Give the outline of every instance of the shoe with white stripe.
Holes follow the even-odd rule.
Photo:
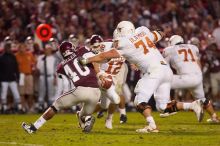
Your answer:
[[[197,117],[197,119],[200,123],[203,119],[204,115],[203,106],[203,102],[201,100],[197,100],[193,102],[192,103],[191,107],[195,113]]]
[[[22,127],[27,133],[32,134],[36,132],[37,130],[33,124],[31,124],[29,125],[24,122],[22,123]]]
[[[156,128],[152,128],[151,126],[147,126],[141,129],[137,129],[136,132],[139,133],[157,133],[160,131]]]

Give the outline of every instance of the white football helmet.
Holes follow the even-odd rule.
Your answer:
[[[122,21],[119,23],[118,24],[116,28],[117,31],[119,36],[122,37],[132,34],[135,32],[135,28],[132,22],[128,21]]]
[[[200,40],[196,37],[192,37],[189,42],[189,43],[194,45],[199,46],[200,42]]]
[[[118,31],[117,33],[117,29],[115,29],[113,33],[113,39],[118,39],[116,38],[120,37]]]
[[[170,37],[169,42],[171,46],[175,45],[179,43],[184,43],[184,41],[182,37],[178,35],[174,35]]]

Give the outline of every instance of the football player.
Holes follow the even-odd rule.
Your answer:
[[[124,104],[120,102],[120,101],[124,99],[123,95],[122,94],[122,88],[127,76],[127,70],[126,66],[124,62],[125,60],[123,57],[112,59],[100,64],[100,68],[96,69],[98,80],[100,80],[103,96],[101,99],[100,107],[103,109],[107,109],[109,107],[105,125],[107,129],[112,129],[112,122],[113,112],[115,111],[116,105],[117,104]],[[90,40],[90,45],[93,52],[97,54],[99,53],[108,51],[112,46],[113,42],[104,42],[100,35],[93,35]],[[120,123],[125,123],[127,119],[125,111],[125,106],[123,110],[119,107],[121,115],[120,118]],[[105,81],[105,78],[110,76],[114,79],[113,80],[108,88],[102,87],[106,85]]]
[[[219,120],[214,110],[211,102],[210,99],[206,98],[204,93],[203,86],[203,78],[199,57],[199,49],[194,45],[190,44],[185,44],[183,39],[181,36],[177,35],[173,35],[169,40],[170,44],[170,46],[164,49],[163,55],[168,63],[178,72],[173,77],[171,87],[173,89],[188,89],[196,99],[200,99],[202,102],[205,108],[211,117],[211,118],[206,121],[210,122],[219,123]],[[177,103],[178,110],[182,109],[183,110],[187,110],[192,109],[192,103]],[[203,117],[200,117],[199,121],[201,121]],[[194,41],[195,45],[196,44],[199,42],[197,40],[197,43]]]
[[[167,105],[170,101],[169,96],[170,98],[170,91],[172,76],[173,75],[172,71],[159,51],[155,46],[155,43],[163,37],[163,33],[160,31],[151,31],[146,27],[143,26],[136,29],[132,23],[128,21],[121,21],[117,26],[117,32],[120,37],[114,41],[113,49],[103,53],[101,53],[93,57],[87,58],[81,58],[80,60],[81,64],[87,64],[93,62],[101,62],[104,60],[114,58],[118,58],[122,56],[131,63],[135,64],[142,72],[144,74],[137,84],[135,88],[135,92],[136,94],[134,102],[138,111],[143,115],[148,124],[144,128],[135,130],[139,133],[144,133],[157,132],[159,131],[153,118],[151,114],[151,107],[148,102],[153,94],[156,101],[156,105],[157,109],[162,111],[166,109]]]
[[[96,75],[94,70],[92,64],[86,66],[82,66],[78,61],[79,56],[84,56],[91,55],[87,48],[83,47],[76,52],[74,52],[72,43],[68,42],[62,42],[59,48],[61,54],[64,59],[58,66],[57,73],[66,76],[73,83],[74,87],[69,91],[63,94],[55,100],[53,104],[45,111],[41,117],[34,122],[34,124],[27,124],[23,122],[22,125],[23,129],[30,134],[35,132],[43,125],[49,120],[60,110],[65,108],[70,107],[79,103],[83,103],[83,106],[80,112],[77,113],[77,117],[79,121],[79,124],[83,132],[90,132],[96,119],[90,114],[92,114],[99,99],[101,94],[99,88],[97,81]]]

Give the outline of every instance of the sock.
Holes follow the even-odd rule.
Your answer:
[[[150,124],[148,125],[154,129],[156,129],[156,125],[154,120],[152,116],[148,116],[146,119],[146,121]]]
[[[213,113],[211,117],[213,118],[217,118],[217,114],[215,113]]]
[[[108,114],[106,119],[112,119],[113,118],[113,114]]]
[[[121,109],[120,107],[119,110],[120,115],[123,115],[121,114],[126,115],[126,113],[125,108]]]
[[[191,104],[193,103],[183,103],[183,109],[186,110],[192,110]]]
[[[35,122],[33,125],[34,125],[36,129],[39,129],[42,125],[43,127],[43,123],[44,125],[46,121],[42,116],[36,121]]]

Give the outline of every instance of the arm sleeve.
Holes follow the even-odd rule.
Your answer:
[[[115,40],[113,43],[113,49],[114,47],[116,51],[122,56],[124,53],[124,49],[123,51],[124,45],[124,44],[122,40]]]
[[[83,56],[83,58],[87,58],[95,56],[95,54],[91,52],[87,52],[89,53],[85,53]]]
[[[162,53],[163,56],[167,62],[168,63],[170,64],[170,59],[171,61],[169,50],[168,48],[165,48]]]
[[[152,31],[151,33],[153,34],[154,38],[153,42],[157,42],[161,40],[163,36],[161,35],[160,31]]]

